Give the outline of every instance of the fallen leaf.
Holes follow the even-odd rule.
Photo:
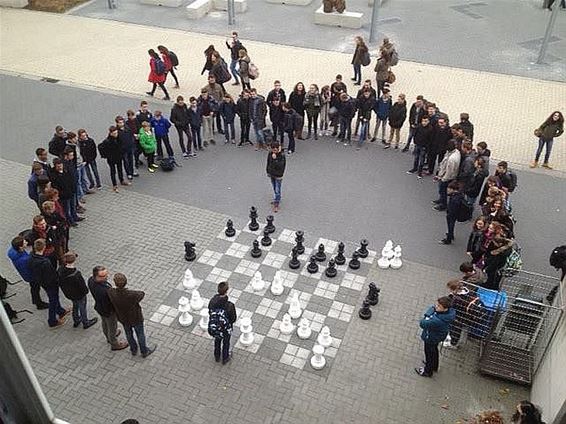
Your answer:
[[[448,408],[449,410],[449,405],[447,404],[442,404],[440,407],[443,409],[447,410]]]

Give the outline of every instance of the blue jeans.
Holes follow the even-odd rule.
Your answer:
[[[288,152],[295,152],[295,146],[294,131],[287,131],[286,134],[288,135],[289,141],[288,146],[287,148]]]
[[[148,348],[146,344],[146,341],[143,322],[142,322],[134,326],[131,326],[123,324],[125,335],[130,347],[131,352],[137,352],[138,348],[138,343],[139,345],[140,353],[144,354],[148,352]],[[137,344],[133,334],[135,330],[137,340]]]
[[[86,326],[88,322],[87,311],[87,296],[85,295],[82,299],[73,301],[73,306],[72,315],[74,324],[79,325],[77,324],[81,323]]]
[[[447,226],[447,230],[446,239],[450,242],[454,240],[454,230],[456,221],[456,217],[448,214],[446,216]]]
[[[447,190],[448,186],[451,181],[440,181],[439,184],[438,188],[440,204],[439,205],[445,208],[447,207]]]
[[[364,143],[369,131],[369,121],[362,121],[360,131],[360,135],[358,141],[358,146],[361,147]]]
[[[538,161],[541,155],[543,149],[546,144],[546,150],[544,160],[544,164],[548,163],[552,149],[553,143],[553,139],[548,140],[544,140],[541,138],[539,138],[537,151],[536,152],[535,161]]]
[[[224,360],[228,359],[229,355],[230,346],[230,342],[231,334],[225,333],[223,338],[219,338],[219,337],[214,339],[214,354],[216,359],[220,358],[222,353],[222,359]]]
[[[264,139],[263,128],[259,128],[261,127],[255,122],[253,122],[253,127],[256,138],[257,143],[262,146],[264,145]]]
[[[58,320],[57,316],[61,317],[65,313],[65,309],[61,307],[59,296],[59,287],[52,288],[46,289],[47,294],[48,298],[48,322],[49,326],[54,326],[57,324]]]
[[[351,124],[352,118],[351,118],[340,116],[339,119],[340,130],[339,135],[339,139],[343,140],[346,139],[349,141],[351,140]]]
[[[94,160],[91,162],[86,163],[85,168],[86,174],[90,184],[90,188],[94,187],[96,182],[96,187],[100,187],[101,185],[99,174],[97,169],[97,165],[96,160]],[[93,177],[93,173],[94,175],[94,180]]]
[[[132,147],[122,153],[122,157],[124,166],[124,168],[128,177],[132,177],[134,173],[134,154],[135,146],[132,146]]]
[[[280,203],[281,197],[281,191],[282,179],[274,178],[275,177],[270,177],[274,193],[274,204],[278,205]]]
[[[353,64],[355,82],[360,83],[361,83],[361,64]]]
[[[237,72],[236,65],[238,64],[238,60],[236,59],[232,59],[230,65],[230,70],[234,78],[236,83],[239,83],[238,77],[239,75],[238,70]]]
[[[194,151],[195,153],[197,149],[202,148],[201,128],[200,124],[199,126],[194,126],[190,126],[192,137],[192,139]]]
[[[65,211],[66,218],[69,223],[74,223],[78,221],[78,216],[76,210],[76,197],[74,193],[70,199],[61,200],[63,207]]]
[[[84,165],[77,168],[77,175],[78,179],[77,184],[77,189],[81,191],[78,192],[81,193],[78,198],[82,198],[86,192],[89,188],[88,185],[88,181],[86,175],[86,165]]]
[[[419,176],[420,174],[421,176],[423,170],[426,153],[426,149],[424,146],[416,145],[415,143],[415,147],[413,151],[414,159],[414,161],[412,171],[417,171]]]
[[[227,142],[231,140],[235,140],[236,136],[235,134],[235,130],[234,121],[228,122],[224,119],[224,121],[225,137]]]

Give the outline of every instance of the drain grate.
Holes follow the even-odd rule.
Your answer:
[[[40,79],[42,80],[40,81],[51,83],[57,83],[61,80],[45,77],[44,77]]]

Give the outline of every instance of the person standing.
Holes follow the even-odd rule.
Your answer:
[[[114,192],[118,193],[118,187],[116,177],[116,172],[121,184],[127,186],[131,184],[124,179],[122,164],[122,159],[123,155],[122,148],[118,134],[118,130],[116,126],[110,126],[108,130],[108,136],[98,147],[101,157],[106,159],[110,169],[110,173],[113,189]]]
[[[118,139],[122,149],[122,159],[125,172],[129,181],[133,180],[134,172],[134,157],[136,146],[136,142],[134,134],[122,116],[117,116],[115,119],[116,126],[118,130]]]
[[[197,156],[197,150],[203,150],[201,134],[201,128],[203,120],[203,109],[198,103],[196,97],[192,97],[189,99],[190,103],[189,112],[190,126],[193,143],[193,149],[192,156],[195,157]]]
[[[251,60],[250,59],[246,50],[245,49],[241,49],[238,54],[238,62],[239,70],[238,72],[241,78],[242,82],[242,87],[245,89],[251,89],[249,70]],[[236,82],[232,85],[238,85]]]
[[[41,287],[38,281],[33,278],[33,274],[29,264],[30,256],[26,249],[27,245],[27,241],[21,236],[17,236],[12,240],[11,245],[7,253],[7,255],[23,280],[29,283],[32,302],[38,310],[48,309],[48,304],[41,299],[40,290]]]
[[[371,118],[371,114],[374,108],[375,104],[375,98],[372,97],[372,93],[369,89],[365,89],[361,97],[357,99],[358,120],[361,124],[360,134],[358,140],[358,145],[356,149],[360,150],[364,143],[367,138],[369,131],[369,125]]]
[[[115,310],[110,300],[108,293],[112,287],[108,281],[108,270],[103,266],[98,265],[93,268],[93,274],[88,281],[88,287],[95,301],[94,309],[100,316],[102,325],[102,329],[107,341],[111,346],[111,351],[121,350],[128,347],[128,343],[116,339],[121,332],[117,329],[117,318]]]
[[[148,52],[150,59],[149,66],[150,64],[150,73],[148,77],[148,81],[152,84],[152,89],[150,92],[146,92],[149,96],[153,96],[158,85],[166,96],[162,100],[170,100],[170,98],[166,88],[164,84],[166,79],[166,69],[165,65],[158,55],[153,49],[149,49]]]
[[[345,146],[351,144],[351,123],[355,113],[356,108],[354,102],[347,93],[343,92],[340,96],[340,102],[337,107],[338,109],[338,113],[340,129],[340,132],[338,136],[337,143],[343,142]]]
[[[266,100],[267,105],[270,107],[272,106],[272,102],[276,99],[278,99],[282,103],[286,102],[287,99],[285,91],[281,87],[281,83],[279,80],[275,80],[274,83],[274,88],[269,92],[267,97]]]
[[[178,79],[175,73],[175,68],[178,64],[178,58],[173,52],[168,50],[165,46],[159,45],[157,48],[161,54],[162,60],[165,65],[166,74],[165,75],[165,80],[168,74],[171,74],[175,81],[175,85],[174,88],[179,88],[179,84]]]
[[[353,66],[354,74],[352,81],[355,81],[353,85],[361,85],[361,65],[362,67],[364,57],[366,57],[368,53],[368,48],[361,36],[356,36],[354,40],[355,42],[355,51],[351,62]]]
[[[421,337],[424,343],[425,363],[424,367],[419,367],[415,368],[416,373],[423,377],[432,377],[434,372],[438,372],[439,362],[439,357],[438,346],[448,335],[450,326],[456,317],[456,312],[451,306],[451,301],[449,297],[439,297],[435,304],[427,309],[419,324],[422,330]]]
[[[454,228],[461,209],[465,201],[463,193],[460,190],[460,184],[454,180],[447,185],[447,197],[448,199],[446,212],[447,230],[446,237],[438,242],[441,244],[446,245],[450,245],[454,239]]]
[[[223,102],[220,105],[218,113],[222,118],[224,122],[225,136],[225,144],[227,144],[231,141],[232,144],[235,144],[235,129],[234,122],[236,114],[236,106],[231,95],[227,93],[225,94]]]
[[[393,143],[393,139],[395,136],[395,141],[394,148],[397,149],[399,148],[400,136],[400,131],[405,121],[407,113],[405,95],[400,93],[397,100],[392,106],[389,113],[389,120],[390,130],[389,139],[387,144],[384,148],[389,148]]]
[[[148,165],[148,171],[153,174],[158,167],[159,166],[154,163],[154,159],[157,145],[155,136],[154,135],[149,122],[145,121],[142,123],[142,127],[139,132],[139,138],[140,146],[144,155],[146,156]]]
[[[298,82],[295,86],[289,97],[289,102],[293,110],[297,113],[300,118],[301,122],[297,122],[297,124],[295,127],[295,137],[300,140],[303,140],[303,131],[304,121],[305,107],[304,103],[306,92],[303,82]]]
[[[304,102],[304,106],[306,113],[307,117],[308,127],[307,139],[311,138],[311,134],[314,134],[314,139],[318,141],[318,118],[321,108],[322,99],[321,98],[317,84],[311,84],[308,91],[305,96]]]
[[[377,92],[377,97],[384,91],[385,85],[389,78],[389,71],[390,67],[388,55],[384,51],[380,51],[381,55],[377,60],[374,70],[376,72]]]
[[[535,130],[535,136],[539,137],[537,151],[536,149],[535,160],[530,165],[531,168],[536,168],[538,165],[540,156],[541,156],[543,148],[546,148],[543,165],[541,166],[547,169],[553,169],[549,162],[553,144],[554,138],[558,137],[564,133],[564,115],[559,111],[555,111],[550,115],[540,127]]]
[[[205,88],[203,88],[197,102],[199,108],[201,112],[202,125],[203,127],[203,132],[202,136],[204,140],[204,147],[208,146],[208,143],[215,144],[215,141],[213,137],[213,122],[214,116],[218,108],[218,104],[214,98],[210,96],[209,91]]]
[[[63,325],[67,315],[72,311],[69,309],[64,309],[61,305],[59,295],[58,273],[50,260],[44,256],[46,245],[45,239],[36,239],[33,245],[33,252],[29,260],[29,266],[32,273],[33,280],[39,283],[42,288],[47,292],[48,298],[48,325],[52,328],[57,328]]]
[[[67,133],[62,126],[58,125],[55,129],[55,132],[53,136],[48,145],[49,153],[53,155],[62,159],[63,153],[66,145],[67,137]]]
[[[113,280],[116,288],[109,288],[107,292],[111,303],[114,308],[118,320],[122,324],[130,349],[132,355],[135,356],[138,352],[138,345],[142,357],[145,358],[150,355],[155,351],[157,346],[147,347],[144,326],[144,320],[142,310],[140,303],[145,296],[145,292],[126,288],[127,282],[127,277],[121,273],[115,273]],[[134,337],[134,331],[137,338],[137,343]]]
[[[330,90],[331,95],[330,104],[329,115],[333,129],[331,136],[336,137],[338,133],[339,118],[338,111],[341,101],[341,93],[347,93],[347,85],[343,82],[341,74],[337,74],[335,78],[335,82],[331,83]]]
[[[257,94],[257,89],[253,88],[250,91],[251,95],[250,106],[250,115],[251,121],[254,131],[256,138],[256,150],[263,149],[265,148],[265,143],[263,134],[263,130],[266,125],[265,118],[267,113],[267,109],[265,99],[261,96]]]
[[[474,125],[470,122],[468,113],[464,112],[460,114],[460,122],[459,124],[463,132],[467,139],[473,142],[474,130]]]
[[[271,103],[271,105],[269,108],[269,117],[272,125],[273,139],[277,140],[278,135],[280,139],[280,144],[284,144],[284,133],[285,135],[284,122],[285,114],[283,110],[283,105],[279,99],[275,98]]]
[[[300,118],[290,105],[291,104],[287,102],[282,105],[283,115],[283,131],[287,134],[289,141],[287,150],[288,154],[293,154],[295,151],[295,140],[294,136],[296,131],[297,124],[300,120]],[[280,145],[283,146],[283,144]]]
[[[239,85],[238,77],[241,76],[241,72],[239,73],[235,66],[238,64],[240,50],[244,49],[243,45],[240,41],[238,37],[238,33],[236,31],[232,31],[231,38],[230,42],[226,41],[226,47],[231,51],[231,57],[230,70],[235,80],[235,82],[231,85]]]
[[[282,151],[280,144],[275,141],[271,144],[271,152],[268,153],[266,169],[267,174],[270,178],[274,194],[274,198],[272,202],[271,201],[273,212],[277,213],[279,209],[279,205],[281,200],[281,191],[282,181],[286,165],[286,159],[284,154]]]
[[[32,166],[32,172],[29,178],[27,183],[28,189],[28,197],[33,200],[36,205],[38,205],[39,199],[38,178],[43,175],[48,175],[41,164],[35,161]]]
[[[389,89],[386,88],[382,89],[382,94],[377,100],[375,104],[376,122],[376,126],[375,126],[372,139],[369,141],[374,142],[377,138],[378,132],[381,125],[382,133],[381,142],[385,145],[384,148],[388,148],[386,141],[386,129],[389,112],[392,106],[392,102],[390,94]]]
[[[190,116],[188,108],[184,101],[184,97],[179,95],[176,100],[176,102],[171,109],[170,120],[174,125],[177,131],[179,139],[179,144],[181,148],[183,157],[187,158],[191,155],[192,147],[192,139],[190,127]],[[184,135],[187,135],[187,144],[185,148]]]
[[[251,122],[250,117],[250,93],[248,89],[244,89],[236,104],[236,113],[238,114],[240,121],[240,141],[237,146],[240,147],[245,143],[253,144],[249,138]]]
[[[73,252],[68,252],[63,255],[63,264],[58,271],[60,288],[67,299],[71,300],[73,304],[72,315],[74,323],[72,327],[76,328],[82,324],[84,329],[88,329],[99,321],[97,317],[88,320],[87,311],[87,295],[89,291],[84,279],[80,271],[76,269],[75,263],[78,255]]]
[[[409,114],[409,124],[410,124],[408,137],[407,142],[402,152],[407,152],[414,137],[416,129],[420,125],[422,116],[424,116],[426,113],[424,106],[424,98],[422,95],[418,95],[415,102],[411,106]]]
[[[167,118],[163,116],[161,110],[156,110],[153,117],[150,122],[152,128],[155,136],[157,147],[157,156],[156,160],[160,161],[163,157],[163,144],[164,144],[169,158],[172,158],[174,155],[169,139],[169,129],[171,126],[171,122]]]
[[[237,319],[237,313],[234,303],[228,300],[228,294],[229,286],[227,282],[219,282],[217,289],[217,293],[210,301],[208,305],[209,313],[209,332],[214,338],[214,354],[216,362],[220,362],[221,358],[224,365],[231,360],[230,350],[230,341],[233,325]]]
[[[441,161],[442,161],[447,150],[447,142],[453,138],[451,129],[448,125],[446,119],[442,117],[438,117],[435,125],[433,121],[433,115],[428,115],[433,128],[433,130],[430,147],[428,151],[427,165],[429,174],[434,174],[435,165],[438,161],[439,165]]]
[[[447,207],[447,189],[449,184],[457,178],[459,170],[461,156],[460,152],[456,149],[454,140],[449,140],[447,143],[448,152],[440,164],[438,174],[433,180],[439,182],[438,193],[439,191],[439,199],[432,201],[436,205],[432,208],[437,211],[445,211]]]
[[[208,84],[202,88],[207,91],[209,95],[215,102],[217,106],[222,102],[225,92],[223,85],[218,83],[218,79],[215,75],[211,73],[208,77]],[[216,128],[220,134],[224,134],[222,127],[221,117],[215,113],[216,117]]]
[[[203,75],[205,71],[211,71],[212,67],[213,67],[212,56],[215,53],[217,53],[215,49],[214,45],[210,45],[205,49],[204,53],[205,57],[205,63],[201,72],[201,75]]]
[[[60,199],[65,211],[66,218],[70,225],[74,226],[80,220],[76,208],[76,202],[75,204],[74,199],[76,188],[76,182],[73,175],[64,169],[64,162],[59,158],[55,158],[53,161],[53,168],[50,169],[49,176],[52,187],[57,189],[60,195]]]
[[[320,121],[320,136],[327,135],[330,118],[329,116],[331,97],[330,85],[324,85],[321,90],[321,98]]]

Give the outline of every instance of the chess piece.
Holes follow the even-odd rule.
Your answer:
[[[370,308],[370,304],[367,298],[363,300],[362,306],[359,311],[359,317],[364,320],[368,320],[372,317],[372,312]]]
[[[309,339],[312,333],[312,329],[310,328],[310,324],[308,320],[306,318],[302,318],[299,323],[297,330],[297,335],[299,338],[304,340]]]
[[[196,244],[189,241],[184,242],[185,254],[185,259],[188,261],[192,261],[196,259],[195,245]]]
[[[315,256],[311,256],[310,259],[310,261],[307,267],[307,271],[312,274],[317,273],[319,269],[319,267],[317,263],[316,264],[316,260]]]
[[[232,220],[229,219],[227,222],[226,226],[225,235],[228,237],[234,237],[236,233],[236,230],[234,229]]]
[[[282,294],[284,290],[283,282],[280,273],[279,269],[275,274],[273,281],[271,285],[270,290],[273,295],[278,296]]]
[[[337,273],[337,270],[335,265],[335,261],[334,259],[330,259],[328,263],[328,266],[326,270],[325,271],[325,275],[330,278],[332,278],[336,277]]]
[[[332,338],[330,334],[330,330],[328,326],[324,326],[321,331],[317,339],[318,344],[326,348],[332,345]]]
[[[204,301],[201,296],[198,290],[196,289],[194,290],[193,290],[191,294],[190,305],[191,311],[198,312],[204,307]]]
[[[321,370],[325,366],[326,362],[326,360],[323,355],[324,353],[325,348],[318,344],[313,347],[312,352],[313,350],[313,355],[311,358],[310,362],[313,369],[317,370]]]
[[[372,281],[369,285],[369,290],[366,299],[369,303],[372,306],[376,306],[379,301],[379,296],[380,290]]]
[[[354,251],[352,255],[352,259],[350,260],[348,265],[351,269],[355,270],[359,269],[361,265],[359,259],[359,253],[356,251]]]
[[[304,253],[305,249],[304,244],[303,246],[304,238],[304,232],[302,231],[296,231],[296,239],[295,237],[296,244],[296,248],[299,255],[301,255]]]
[[[250,317],[243,317],[240,321],[240,330],[241,334],[239,340],[240,344],[244,346],[248,346],[252,345],[254,341],[254,337],[252,323]]]
[[[274,219],[273,215],[270,215],[266,217],[266,221],[267,223],[264,229],[265,232],[266,230],[268,234],[271,234],[275,232],[276,228],[273,223]]]
[[[254,240],[253,243],[253,247],[250,252],[251,256],[254,258],[259,258],[262,254],[262,252],[259,246],[259,242],[256,240]]]
[[[255,206],[250,207],[250,215],[249,213],[250,221],[248,227],[250,231],[257,231],[259,228],[259,224],[257,221],[258,214]]]
[[[185,327],[191,325],[193,321],[193,317],[189,312],[190,310],[189,299],[183,296],[178,300],[178,309],[180,313],[178,320],[180,325]]]
[[[301,265],[300,261],[298,259],[298,252],[296,247],[293,247],[292,252],[292,257],[290,261],[289,262],[289,268],[294,269],[298,269]]]
[[[390,264],[390,260],[392,257],[393,251],[392,253],[393,243],[391,240],[388,240],[383,248],[381,253],[381,257],[377,262],[379,267],[383,269],[385,269],[389,268]]]
[[[267,229],[264,229],[263,236],[261,240],[261,245],[266,247],[271,245],[272,243],[272,241],[269,235],[270,234]]]
[[[253,291],[257,292],[261,291],[265,289],[265,282],[262,277],[262,275],[260,271],[256,271],[253,276],[251,282],[251,286]]]
[[[203,331],[207,331],[208,329],[209,316],[209,312],[208,309],[204,308],[200,310],[200,316],[201,318],[199,322],[199,326]]]
[[[315,259],[320,262],[324,262],[326,259],[325,248],[323,244],[322,243],[318,246],[318,250],[316,254],[315,255]]]
[[[185,272],[183,282],[183,286],[185,290],[190,291],[191,291],[196,288],[197,284],[197,283],[191,270],[187,269]]]
[[[338,252],[335,258],[334,259],[336,264],[339,265],[344,265],[346,261],[346,259],[344,255],[345,246],[343,242],[340,242],[338,246]]]
[[[296,293],[295,291],[290,301],[288,313],[292,319],[297,319],[301,316],[302,312],[302,311],[299,298],[297,291]]]
[[[393,269],[398,269],[402,267],[402,262],[401,258],[402,254],[402,250],[401,246],[397,245],[394,249],[393,252],[393,256],[391,260],[390,261],[390,267]]]
[[[291,316],[289,314],[285,314],[281,322],[280,328],[280,332],[285,335],[288,335],[292,333],[294,329],[294,326],[291,320]]]
[[[369,253],[367,247],[369,243],[366,239],[362,239],[360,242],[360,247],[357,251],[359,255],[360,258],[364,258],[368,257]]]

